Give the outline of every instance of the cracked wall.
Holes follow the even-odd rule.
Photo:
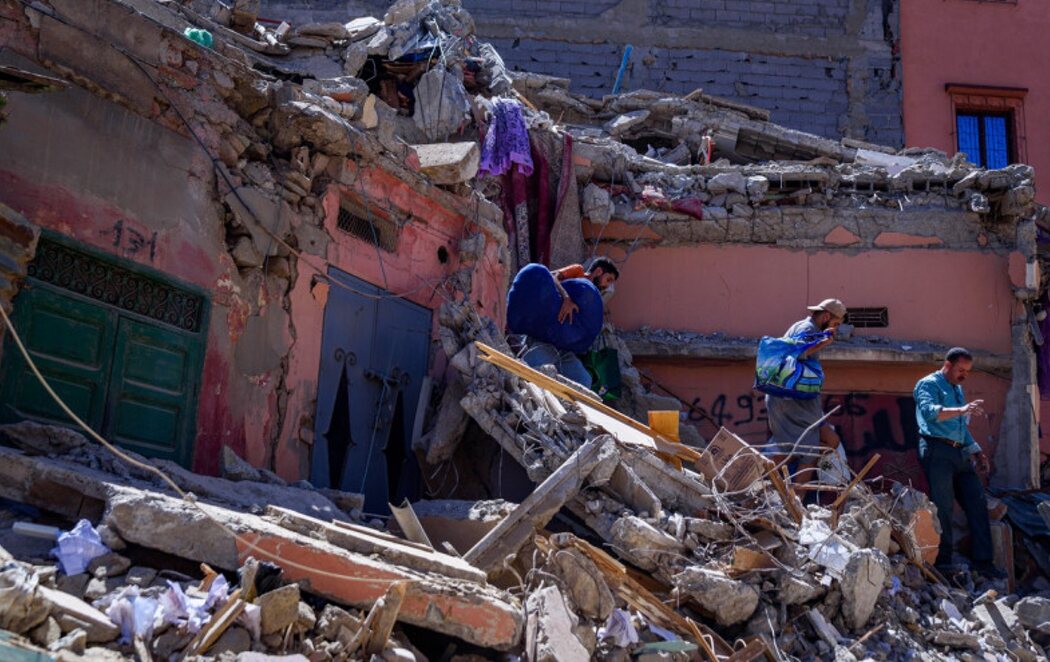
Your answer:
[[[903,142],[900,62],[897,54],[898,10],[895,0],[799,0],[789,3],[766,0],[631,0],[573,3],[562,0],[466,0],[463,4],[474,16],[479,36],[492,42],[510,69],[571,78],[573,91],[597,97],[611,93],[626,44],[634,46],[621,89],[628,91],[641,88],[684,94],[701,87],[707,93],[770,110],[774,122],[830,138],[848,137],[899,147]],[[346,12],[380,16],[389,3],[378,0],[263,0],[264,15],[295,20],[345,20]]]

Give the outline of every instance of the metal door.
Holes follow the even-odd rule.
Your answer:
[[[386,514],[389,501],[412,495],[418,484],[418,467],[410,448],[410,437],[423,379],[427,368],[432,313],[423,307],[389,296],[385,291],[335,268],[328,273],[335,281],[330,290],[324,318],[311,479],[314,484],[365,494],[367,511]]]

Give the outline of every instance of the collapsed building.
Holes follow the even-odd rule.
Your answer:
[[[252,557],[284,565],[284,577],[314,596],[377,614],[343,619],[350,634],[370,633],[391,607],[400,621],[488,650],[522,650],[533,660],[621,655],[639,644],[630,610],[712,659],[731,658],[737,634],[751,655],[902,657],[925,648],[1040,654],[1027,630],[1045,623],[1030,605],[1019,629],[1011,600],[979,604],[995,615],[956,618],[944,600],[971,614],[972,599],[929,572],[916,522],[930,507],[909,485],[921,486],[902,399],[951,344],[971,346],[980,370],[969,391],[987,402],[990,416],[974,423],[975,436],[995,458],[993,482],[1006,489],[1040,487],[1037,358],[1045,290],[1037,241],[1045,212],[1035,204],[1031,167],[979,170],[960,156],[832,140],[772,125],[767,112],[696,91],[683,97],[639,90],[596,100],[570,92],[568,79],[505,70],[496,50],[474,37],[472,17],[455,2],[395,2],[383,18],[348,17],[345,23],[263,25],[254,2],[3,1],[0,64],[10,76],[59,78],[38,94],[11,92],[0,131],[5,305],[34,362],[72,410],[102,436],[152,461],[212,505],[195,511],[77,442],[30,451],[14,432],[4,496],[64,517],[106,522],[114,550],[126,543],[234,573]],[[813,300],[837,295],[855,310],[852,334],[829,352],[829,391],[847,405],[839,423],[854,470],[899,483],[882,495],[863,483],[842,486],[834,508],[803,508],[779,474],[729,489],[721,472],[679,471],[657,455],[659,437],[550,384],[546,388],[485,363],[474,341],[511,353],[502,332],[509,279],[525,262],[580,263],[597,252],[615,258],[624,269],[602,339],[618,350],[625,384],[616,408],[639,421],[651,410],[682,410],[683,459],[693,462],[724,426],[751,443],[764,439],[764,412],[750,391],[754,347],[760,335],[778,333]],[[324,521],[367,520],[394,504],[423,498],[510,499],[522,505],[482,508],[501,537],[442,549]],[[0,421],[69,425],[7,333],[0,361]],[[346,640],[305,618],[287,621],[281,646],[253,637],[248,646],[316,653],[325,639],[340,644],[329,657],[384,651]],[[306,502],[293,515],[272,509],[292,496],[204,483],[184,469],[286,485]],[[361,587],[302,569],[320,563],[343,576],[382,577]],[[576,535],[531,539],[561,510],[557,523]],[[997,525],[1003,565],[1011,558],[1011,526]],[[411,584],[407,596],[380,599],[397,580]],[[107,610],[123,586],[92,593]],[[213,518],[203,546],[187,533],[208,523]],[[251,465],[233,472],[233,454]]]

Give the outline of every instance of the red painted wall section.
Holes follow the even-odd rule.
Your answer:
[[[1044,120],[1050,113],[1050,51],[1045,47],[1046,35],[1050,33],[1050,11],[1044,1],[1020,0],[1016,2],[980,2],[973,0],[908,0],[901,3],[900,31],[903,72],[903,107],[906,144],[910,146],[932,146],[952,154],[957,151],[951,105],[944,86],[949,83],[982,86],[1028,88],[1023,108],[1027,119],[1027,162],[1035,167],[1037,198],[1042,204],[1050,203],[1050,126]]]
[[[917,460],[913,402],[910,398],[916,381],[937,369],[936,365],[922,366],[824,363],[827,376],[824,399],[826,412],[838,404],[843,409],[830,419],[838,428],[852,466],[857,470],[876,452],[882,455],[875,474],[905,481],[909,480],[924,488],[924,478]],[[707,438],[711,438],[721,425],[752,443],[765,443],[768,438],[767,418],[763,394],[752,391],[754,367],[751,362],[679,362],[638,360],[635,367],[687,404],[691,404],[706,412],[688,411],[688,420]],[[990,456],[994,457],[1009,380],[976,371],[964,386],[968,399],[983,398],[989,416],[973,419],[969,430]]]
[[[797,251],[765,246],[731,245],[702,245],[698,246],[643,248],[633,252],[624,264],[610,308],[612,321],[621,329],[634,330],[644,326],[752,337],[779,334],[806,314],[806,306],[829,297],[839,298],[849,307],[889,307],[890,326],[886,328],[855,330],[858,336],[875,335],[902,340],[925,340],[1001,353],[1011,352],[1010,327],[1014,307],[1005,255],[932,249],[875,250],[854,254],[843,251]],[[610,250],[614,259],[623,256]]]
[[[233,266],[229,259],[220,260],[217,252],[209,252],[203,247],[222,241],[214,237],[206,241],[182,228],[155,231],[145,222],[105,201],[84,193],[75,194],[64,188],[28,180],[8,170],[0,170],[0,199],[41,227],[56,231],[101,251],[159,270],[172,277],[207,290],[213,296],[197,417],[198,436],[194,456],[194,470],[206,473],[218,473],[220,448],[226,444],[242,455],[246,450],[244,431],[244,400],[248,395],[231,382],[230,356],[232,352],[231,312],[237,309],[237,295],[222,284],[230,281],[228,273]]]

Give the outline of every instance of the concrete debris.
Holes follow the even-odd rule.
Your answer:
[[[477,173],[480,161],[480,152],[477,142],[461,142],[459,143],[442,143],[412,146],[419,158],[420,171],[431,179],[434,183],[447,185],[466,182],[474,178]]]
[[[889,562],[878,550],[864,549],[856,552],[851,555],[839,584],[843,597],[843,616],[848,626],[855,630],[865,627],[873,614],[877,601],[882,592],[889,569]]]
[[[729,626],[747,621],[752,615],[759,604],[760,594],[754,587],[741,581],[733,580],[722,572],[696,567],[691,567],[674,577],[678,599],[693,601],[706,612],[714,616],[720,625]]]
[[[531,662],[585,662],[591,658],[590,654],[573,632],[575,626],[573,614],[568,610],[564,597],[557,587],[550,586],[532,593],[526,602],[527,622],[525,640],[525,659]]]
[[[466,121],[471,109],[471,104],[462,80],[442,68],[435,68],[423,75],[416,86],[416,104],[413,116],[416,126],[432,141],[446,139],[458,131]]]

